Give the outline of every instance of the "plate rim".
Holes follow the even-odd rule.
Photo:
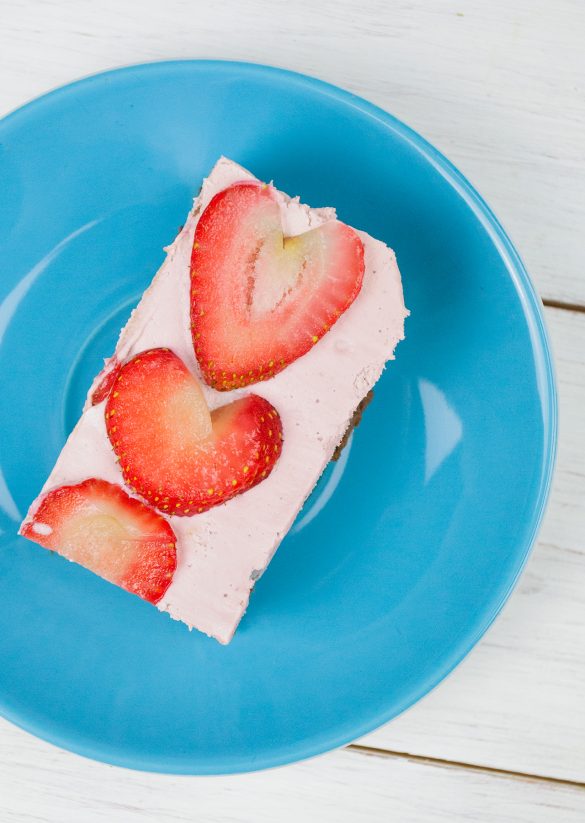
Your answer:
[[[299,72],[266,64],[228,59],[189,59],[143,61],[94,73],[55,88],[16,108],[0,118],[0,137],[5,129],[31,115],[42,114],[43,107],[93,85],[124,76],[174,71],[187,68],[196,72],[200,68],[237,72],[255,76],[270,76],[325,95],[376,120],[406,142],[428,161],[455,190],[480,222],[504,263],[518,295],[529,330],[537,375],[537,389],[543,412],[543,436],[541,472],[528,536],[517,552],[518,566],[500,597],[484,614],[474,631],[455,644],[451,652],[418,687],[405,694],[398,705],[374,715],[352,727],[352,732],[324,729],[308,742],[303,741],[239,759],[224,758],[223,765],[186,754],[179,759],[129,752],[80,739],[53,728],[52,722],[7,708],[0,698],[0,715],[16,726],[44,741],[85,757],[108,764],[148,772],[171,774],[205,775],[246,773],[280,766],[307,759],[346,745],[397,717],[434,689],[457,667],[488,630],[514,590],[535,544],[549,499],[556,461],[558,440],[558,395],[553,357],[541,300],[514,244],[491,208],[477,190],[448,158],[417,132],[398,118],[362,97],[333,84]]]

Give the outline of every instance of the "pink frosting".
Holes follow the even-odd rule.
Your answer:
[[[348,426],[357,405],[376,382],[404,332],[405,309],[400,276],[393,251],[363,232],[358,232],[364,244],[366,268],[362,290],[353,304],[316,346],[271,380],[253,387],[253,391],[267,398],[280,411],[284,432],[283,452],[272,474],[258,486],[224,504],[192,518],[169,517],[178,539],[178,567],[168,591],[158,606],[163,612],[226,643],[230,640],[246,608],[254,582],[264,570],[321,475]],[[189,323],[189,265],[194,232],[199,215],[215,194],[232,183],[254,176],[226,158],[220,159],[205,182],[181,232],[167,251],[167,257],[121,334],[114,354],[120,362],[145,349],[166,345],[181,357],[195,373],[199,373],[192,346]],[[122,484],[123,480],[105,431],[104,402],[91,407],[89,399],[98,382],[96,378],[82,416],[68,439],[42,491],[93,476]],[[333,209],[313,209],[279,192],[284,232],[290,236],[336,218]],[[227,403],[249,390],[219,393],[204,385],[204,393],[211,408]]]

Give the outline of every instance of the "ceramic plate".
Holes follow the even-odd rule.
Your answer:
[[[387,113],[330,85],[285,71],[238,63],[188,61],[145,65],[102,74],[65,87],[22,108],[0,123],[0,242],[2,277],[0,287],[0,508],[0,711],[10,720],[49,741],[96,759],[137,768],[178,773],[238,772],[282,764],[344,744],[393,718],[439,682],[475,644],[510,594],[535,537],[550,483],[556,430],[556,403],[550,356],[539,303],[522,264],[496,218],[458,171],[428,143]],[[163,259],[162,247],[173,239],[202,180],[221,153],[314,206],[335,204],[341,219],[382,239],[396,250],[410,311],[406,334],[342,460],[328,469],[252,596],[250,607],[232,644],[225,648],[74,565],[16,536],[19,520],[39,490],[78,415],[90,381],[114,347],[118,331]]]

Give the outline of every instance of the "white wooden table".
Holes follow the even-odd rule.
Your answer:
[[[405,715],[350,747],[298,765],[262,773],[226,778],[183,778],[136,773],[95,763],[49,746],[0,720],[0,823],[100,823],[204,821],[408,821],[585,822],[585,4],[577,0],[401,0],[141,0],[0,0],[0,116],[44,91],[83,75],[123,64],[166,58],[220,57],[274,64],[313,74],[358,93],[400,117],[442,149],[480,189],[512,235],[544,299],[557,362],[561,408],[561,442],[554,491],[540,539],[519,586],[496,625],[451,677]]]

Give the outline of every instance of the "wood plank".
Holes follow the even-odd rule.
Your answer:
[[[404,715],[361,741],[366,745],[585,782],[585,424],[585,315],[548,308],[546,314],[556,356],[560,396],[561,436],[553,491],[538,544],[517,589],[498,620],[481,643],[443,684]]]
[[[45,0],[3,0],[0,33],[0,115],[48,89],[83,75],[119,65],[155,59],[219,56],[281,65],[321,77],[365,96],[407,122],[442,149],[476,184],[515,239],[544,297],[585,304],[582,251],[585,205],[585,48],[585,5],[577,0],[494,0],[489,4],[476,0],[435,0],[429,3],[370,0],[356,7],[355,0],[306,0],[190,3],[185,0],[143,0],[139,14],[131,0]]]
[[[297,765],[254,774],[214,778],[175,777],[132,772],[82,759],[39,742],[4,722],[0,724],[0,806],[2,823],[162,823],[185,823],[189,821],[255,823],[348,823],[396,820],[405,823],[452,823],[456,820],[516,823],[582,823],[585,816],[585,790],[581,787],[520,779],[473,770],[419,762],[402,758],[370,756],[344,749]]]

